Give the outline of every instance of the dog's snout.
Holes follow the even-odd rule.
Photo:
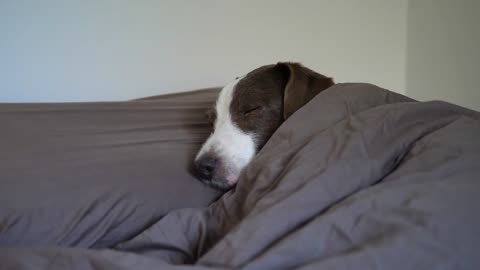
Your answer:
[[[204,156],[195,162],[195,170],[198,176],[203,180],[211,180],[213,176],[217,161],[214,157],[208,156]]]

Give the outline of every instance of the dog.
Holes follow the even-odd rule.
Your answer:
[[[226,85],[220,92],[215,106],[206,113],[214,128],[211,134],[201,148],[195,158],[193,165],[193,172],[200,181],[214,188],[225,191],[233,187],[237,182],[242,169],[246,167],[275,131],[285,120],[319,93],[335,84],[333,79],[318,73],[297,63],[280,62],[276,64],[263,66],[256,69]]]

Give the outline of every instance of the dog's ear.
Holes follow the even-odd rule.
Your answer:
[[[283,116],[285,120],[292,115],[292,114],[308,102],[320,92],[335,84],[334,83],[333,79],[317,73],[297,63],[278,63],[277,67],[283,70],[288,78],[284,91],[283,102]]]

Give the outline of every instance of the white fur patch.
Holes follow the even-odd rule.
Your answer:
[[[223,88],[220,93],[216,105],[217,118],[214,127],[214,131],[204,144],[197,155],[196,159],[207,153],[213,153],[219,158],[222,168],[225,172],[225,180],[230,184],[235,184],[241,171],[253,158],[255,154],[255,143],[253,134],[248,134],[239,129],[232,120],[230,109],[230,105],[232,101],[234,91],[236,85],[240,79],[238,79]]]

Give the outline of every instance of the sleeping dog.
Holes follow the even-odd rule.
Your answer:
[[[332,78],[319,74],[297,63],[279,63],[275,65],[263,66],[252,71],[242,77],[237,78],[221,90],[214,108],[206,114],[214,125],[213,132],[203,145],[196,157],[194,163],[194,173],[199,180],[212,187],[226,191],[235,185],[243,168],[252,160],[255,155],[264,145],[277,128],[291,115],[320,92],[328,88],[334,84]]]

